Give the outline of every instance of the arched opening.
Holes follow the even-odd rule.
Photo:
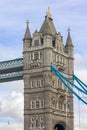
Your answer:
[[[56,124],[55,127],[56,130],[65,130],[64,126],[61,124]]]

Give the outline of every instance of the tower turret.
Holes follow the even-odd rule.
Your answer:
[[[68,34],[65,47],[65,51],[68,55],[68,73],[71,74],[73,73],[74,67],[74,55],[73,57],[74,52],[72,51],[74,51],[74,47],[71,37],[70,32],[70,28],[68,28]]]
[[[28,51],[27,50],[31,45],[31,35],[29,27],[29,22],[27,20],[26,24],[27,24],[25,33],[23,41],[24,41],[24,48],[23,46],[24,50],[24,51]]]
[[[70,33],[70,28],[68,28],[68,34],[65,47],[65,51],[69,54],[70,57],[73,57],[73,46],[74,48],[73,44]]]

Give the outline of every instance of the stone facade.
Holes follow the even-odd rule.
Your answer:
[[[51,72],[50,68],[50,64],[53,64],[61,72],[67,77],[71,80],[73,81],[73,80],[70,75],[73,73],[74,69],[74,65],[73,60],[74,62],[73,53],[73,46],[70,34],[70,30],[68,30],[68,34],[65,46],[64,46],[63,42],[63,38],[59,32],[58,34],[53,23],[53,20],[49,10],[48,11],[44,21],[39,31],[35,31],[32,37],[31,36],[29,27],[28,22],[23,42],[24,40],[23,47],[24,68],[24,77],[23,75],[24,83],[24,130],[55,130],[53,129],[62,130],[74,130],[73,117],[73,95],[68,91],[57,77]]]

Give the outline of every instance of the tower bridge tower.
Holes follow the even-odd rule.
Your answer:
[[[63,43],[63,38],[60,32],[57,32],[53,22],[52,16],[50,12],[50,10],[49,9],[46,13],[45,19],[39,31],[36,30],[32,37],[31,35],[28,23],[27,22],[27,26],[23,41],[23,52],[24,72],[23,76],[24,82],[24,130],[55,130],[53,129],[62,130],[74,130],[73,117],[73,94],[68,91],[57,77],[52,73],[50,69],[50,65],[51,63],[56,66],[56,68],[71,80],[73,81],[73,80],[70,75],[73,73],[74,69],[74,65],[73,60],[74,62],[73,53],[73,49],[74,47],[71,38],[70,34],[70,30],[68,28],[68,34],[65,46]]]

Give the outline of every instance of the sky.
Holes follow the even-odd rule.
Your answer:
[[[74,46],[75,67],[75,73],[80,79],[86,83],[87,83],[87,77],[86,79],[87,69],[87,18],[87,0],[36,0],[4,0],[0,1],[0,61],[3,61],[22,57],[23,47],[23,39],[26,27],[26,21],[29,20],[29,25],[31,33],[32,35],[36,29],[39,30],[44,20],[44,17],[49,6],[52,14],[53,21],[57,30],[57,32],[61,32],[61,33],[63,37],[64,44],[65,44],[67,36],[67,30],[69,26],[71,29],[71,35]],[[15,81],[13,82],[1,83],[0,86],[0,130],[11,130],[9,129],[16,130],[23,130],[23,99],[23,90],[24,84],[23,86],[23,81]],[[79,101],[75,98],[74,108],[75,112],[74,118],[75,122],[75,130],[80,130],[79,127],[79,120],[80,122],[81,130],[87,130],[87,115],[86,117],[87,110],[87,106],[81,103],[80,107],[78,107],[78,105]],[[79,112],[80,114],[80,121],[79,118]]]

